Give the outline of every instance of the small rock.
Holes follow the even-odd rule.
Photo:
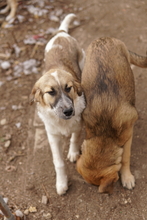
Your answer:
[[[19,210],[16,210],[15,212],[16,216],[21,217],[23,217],[23,213]]]
[[[5,83],[1,81],[0,81],[0,87]]]
[[[46,34],[53,34],[58,30],[56,29],[51,27],[46,30]]]
[[[29,214],[29,210],[27,208],[24,212],[25,215],[28,215]]]
[[[45,197],[43,194],[42,199],[42,203],[46,205],[48,203],[48,199],[46,195]]]
[[[4,138],[5,141],[8,140],[12,139],[11,138],[11,134],[6,134]]]
[[[32,213],[38,212],[37,211],[36,207],[29,206],[31,207],[29,207],[29,212]]]
[[[139,170],[135,170],[134,173],[136,179],[141,179],[142,175],[141,177],[141,172]]]
[[[16,171],[16,167],[14,166],[8,166],[4,169],[8,172]]]
[[[1,108],[0,106],[0,110],[5,110],[7,108],[3,106]]]
[[[5,69],[9,69],[11,65],[10,62],[6,61],[5,61],[1,63],[1,68],[7,70]]]
[[[47,219],[51,219],[52,217],[51,213],[47,213],[46,215],[44,212],[43,217]]]
[[[19,122],[15,124],[17,128],[20,128],[21,127],[21,123]]]
[[[0,122],[1,125],[5,125],[7,123],[6,119],[2,119]]]
[[[124,204],[127,204],[129,202],[126,200],[124,200]]]
[[[26,39],[24,39],[24,44],[31,44],[29,45],[34,44],[36,44],[36,41],[32,36]]]
[[[76,20],[72,23],[76,26],[79,26],[80,24],[80,22]]]
[[[59,22],[59,18],[58,17],[54,15],[50,15],[49,19],[52,21]]]
[[[58,15],[58,17],[61,16],[63,13],[63,9],[57,9],[55,13],[57,17]]]
[[[24,21],[25,17],[21,15],[17,15],[17,18],[20,23],[22,23]]]
[[[19,55],[21,51],[21,50],[16,43],[15,45],[14,43],[13,47],[15,51],[16,57],[19,57]]]
[[[4,147],[7,148],[10,146],[11,142],[10,140],[7,140],[5,143]]]

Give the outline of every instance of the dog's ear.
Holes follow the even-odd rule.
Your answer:
[[[115,175],[117,176],[112,178],[104,177],[101,179],[99,189],[98,188],[99,193],[105,193],[112,194],[113,192],[113,188],[114,184],[118,179],[118,174]]]
[[[74,87],[75,91],[77,91],[78,96],[81,96],[83,91],[81,86],[79,82],[75,81],[74,82]]]
[[[42,103],[43,99],[41,90],[35,86],[34,86],[31,93],[29,97],[29,102],[31,106],[34,102],[38,102]]]

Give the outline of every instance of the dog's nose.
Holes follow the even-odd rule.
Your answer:
[[[71,116],[73,112],[73,108],[71,108],[63,110],[64,115],[67,116]]]

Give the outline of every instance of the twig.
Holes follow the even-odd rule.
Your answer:
[[[0,197],[0,208],[3,213],[8,219],[9,220],[16,220],[16,218],[14,216],[14,214],[13,216],[9,209],[7,205],[3,199],[1,195]]]
[[[43,184],[42,182],[42,186],[45,192],[48,199],[49,200],[49,196],[47,191],[44,185]],[[49,202],[50,201],[48,201],[48,202]]]
[[[14,40],[17,45],[18,43],[18,42],[15,36],[13,30],[11,33]]]

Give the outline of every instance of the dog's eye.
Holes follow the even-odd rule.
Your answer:
[[[68,94],[71,90],[72,86],[68,87],[66,85],[65,90]]]
[[[46,92],[52,96],[56,95],[56,91],[55,90],[51,90],[51,91]]]

